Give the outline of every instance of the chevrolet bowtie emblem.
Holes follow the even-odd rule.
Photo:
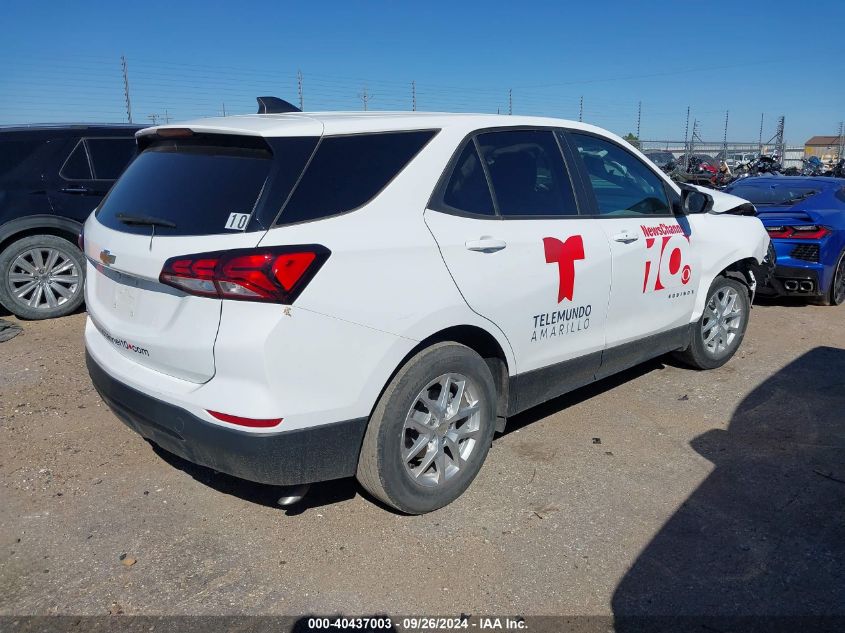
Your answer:
[[[99,255],[100,260],[106,265],[110,265],[114,263],[116,259],[116,256],[112,254],[109,250],[102,250]]]

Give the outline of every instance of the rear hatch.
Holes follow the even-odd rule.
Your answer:
[[[84,250],[89,261],[86,297],[90,318],[105,340],[120,354],[135,363],[175,377],[197,383],[207,382],[215,374],[214,345],[220,321],[221,299],[191,295],[158,281],[166,260],[184,255],[257,246],[303,169],[319,136],[275,139],[233,134],[194,133],[187,129],[162,128],[138,138],[141,152],[84,227]]]

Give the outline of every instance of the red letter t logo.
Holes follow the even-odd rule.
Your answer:
[[[573,297],[575,274],[574,262],[585,258],[582,236],[576,235],[568,237],[564,243],[555,238],[549,237],[543,238],[546,263],[558,263],[559,276],[558,304],[565,298],[571,301]]]

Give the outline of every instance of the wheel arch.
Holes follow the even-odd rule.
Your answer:
[[[703,278],[700,283],[691,322],[695,322],[701,317],[709,290],[716,278],[722,276],[736,280],[748,289],[749,301],[753,301],[758,281],[752,272],[755,268],[759,269],[759,262],[754,256],[735,260],[726,264],[724,262],[715,267],[713,273]]]
[[[753,295],[758,281],[754,276],[752,272],[752,268],[758,266],[757,260],[752,257],[735,261],[724,268],[715,276],[723,276],[735,279],[746,286],[749,291],[749,298],[753,300]]]
[[[477,325],[462,324],[443,328],[421,340],[408,351],[391,373],[385,382],[373,406],[373,410],[394,377],[407,362],[422,350],[440,342],[452,342],[464,345],[477,353],[485,360],[492,374],[497,393],[497,431],[503,432],[507,413],[511,364],[513,364],[503,346],[492,333]]]
[[[82,224],[74,220],[58,216],[44,214],[15,219],[0,225],[0,253],[16,241],[20,239],[34,235],[51,235],[65,239],[75,246],[78,236],[82,229]]]

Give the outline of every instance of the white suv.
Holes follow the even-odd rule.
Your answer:
[[[139,131],[140,154],[84,226],[84,249],[88,260],[86,348],[92,382],[119,418],[150,441],[191,461],[255,482],[290,485],[354,476],[378,499],[406,513],[423,513],[446,505],[468,488],[509,416],[663,353],[676,352],[695,368],[718,368],[734,354],[744,335],[755,285],[754,268],[764,261],[769,237],[747,202],[733,196],[677,186],[635,149],[607,131],[576,122],[534,117],[404,113],[298,113],[225,117]]]

